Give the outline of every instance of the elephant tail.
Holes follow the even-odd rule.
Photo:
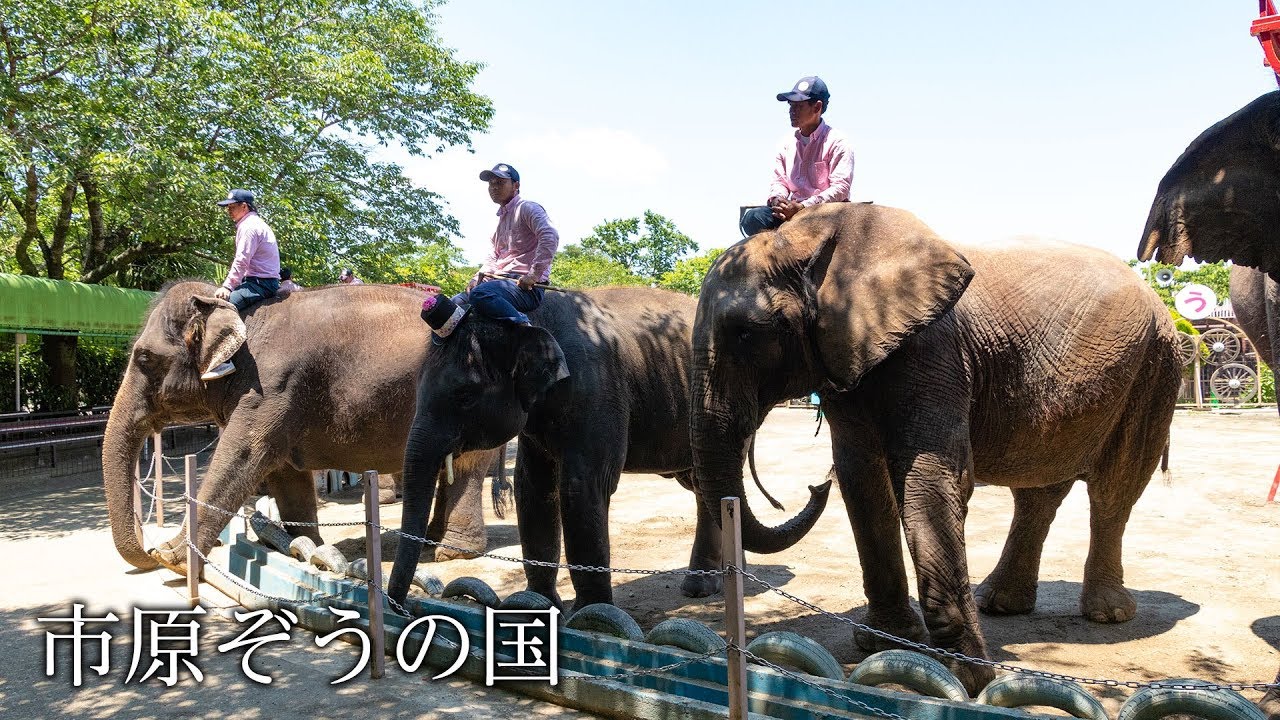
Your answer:
[[[755,442],[756,436],[753,432],[748,451],[748,459],[751,474],[758,488],[765,498],[769,500],[773,507],[779,510],[785,510],[784,506],[777,500],[767,492],[758,476],[756,469],[755,456]]]
[[[1167,488],[1172,485],[1172,476],[1169,467],[1170,442],[1167,438],[1161,458],[1160,466],[1162,481]]]

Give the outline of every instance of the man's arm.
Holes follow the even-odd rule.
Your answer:
[[[226,278],[222,286],[229,291],[235,290],[242,282],[247,272],[250,260],[262,240],[264,233],[262,229],[255,224],[242,229],[238,228],[236,234],[236,250]]]
[[[803,201],[800,205],[807,207],[822,203],[844,201],[849,199],[850,195],[854,161],[854,155],[852,150],[843,138],[833,138],[831,142],[831,154],[829,162],[829,173],[828,177],[829,185],[827,189]]]
[[[524,207],[525,222],[527,229],[537,237],[538,241],[529,273],[521,281],[521,286],[526,287],[525,279],[534,278],[527,284],[531,287],[533,283],[543,281],[544,275],[548,275],[553,258],[558,246],[559,234],[550,223],[545,210],[541,205],[531,202],[525,202]]]
[[[776,200],[784,200],[790,197],[791,190],[788,184],[790,179],[785,166],[788,146],[785,142],[775,156],[773,167],[773,177],[769,187],[767,205],[773,206]]]

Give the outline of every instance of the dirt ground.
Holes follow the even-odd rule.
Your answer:
[[[1126,584],[1138,599],[1138,616],[1128,623],[1101,626],[1078,616],[1077,601],[1088,536],[1086,489],[1076,487],[1062,506],[1045,546],[1037,608],[1030,616],[982,617],[992,659],[1082,677],[1140,680],[1193,676],[1212,681],[1270,682],[1280,662],[1280,575],[1280,503],[1264,503],[1280,457],[1280,423],[1273,409],[1232,413],[1178,412],[1173,427],[1172,484],[1165,486],[1157,475],[1134,510],[1125,544]],[[77,488],[16,491],[19,500],[0,509],[0,551],[21,558],[14,571],[31,580],[0,592],[0,642],[28,650],[18,668],[11,653],[0,665],[0,717],[25,704],[22,715],[177,717],[191,698],[160,686],[151,699],[171,698],[168,711],[144,710],[133,704],[148,694],[117,687],[114,695],[101,687],[89,695],[41,676],[43,632],[31,620],[39,614],[64,614],[72,598],[125,597],[154,603],[156,593],[174,595],[182,584],[163,572],[132,574],[110,547],[99,487],[90,482]],[[840,498],[832,497],[814,532],[790,550],[774,555],[747,555],[748,568],[762,578],[828,610],[862,620],[866,609],[851,531]],[[686,566],[694,524],[694,498],[674,481],[650,475],[624,475],[612,504],[613,567],[665,569]],[[751,487],[747,498],[764,521],[775,524],[799,509],[807,495],[805,485],[821,481],[831,462],[826,424],[816,436],[813,410],[775,409],[758,438],[758,464],[764,484],[789,510],[777,512]],[[239,699],[215,714],[221,717],[300,717],[324,697],[327,710],[356,688],[330,694],[287,674],[289,668],[340,662],[294,642],[289,653],[271,651],[271,666],[285,670],[284,682],[268,691],[246,683],[229,662],[222,692],[206,696]],[[669,616],[695,617],[722,631],[723,603],[720,596],[695,600],[680,595],[679,577],[614,574],[615,600],[647,630]],[[746,609],[749,636],[780,629],[793,630],[821,642],[849,669],[862,657],[845,627],[772,594],[749,588]],[[1007,489],[979,486],[971,502],[967,532],[970,572],[975,585],[987,575],[999,556],[1013,508]],[[470,717],[499,717],[519,696],[453,682],[435,712],[397,706],[391,685],[378,692],[374,706],[391,717],[444,713]],[[469,574],[486,579],[502,597],[525,586],[521,567],[489,557],[432,565],[442,581]],[[514,516],[499,521],[488,507],[489,552],[518,557],[520,550]],[[357,519],[362,511],[357,490],[323,504],[321,521]],[[352,528],[330,528],[322,533],[354,558],[363,544]],[[1130,691],[1089,686],[1113,715]],[[31,714],[28,695],[62,712]],[[383,506],[383,523],[397,526],[400,505]],[[585,716],[541,705],[537,715]],[[566,573],[561,574],[560,592],[567,601],[574,595]],[[389,571],[395,540],[384,537],[384,558]],[[104,578],[88,588],[74,585],[77,576]],[[67,559],[73,548],[87,548],[87,562]],[[305,702],[284,700],[290,686]]]
[[[1085,487],[1078,483],[1061,507],[1045,545],[1036,610],[1031,615],[982,618],[991,659],[1081,677],[1146,681],[1177,676],[1225,682],[1271,682],[1280,661],[1280,504],[1264,502],[1280,457],[1280,419],[1269,409],[1231,412],[1178,411],[1173,428],[1170,486],[1163,485],[1158,472],[1132,513],[1125,540],[1126,585],[1138,600],[1137,617],[1117,625],[1095,624],[1078,615],[1078,598],[1088,539],[1088,501]],[[823,516],[809,536],[788,551],[774,555],[747,554],[748,567],[761,578],[827,610],[864,620],[866,605],[851,529],[836,487]],[[622,568],[661,569],[686,566],[694,525],[694,498],[674,481],[651,475],[623,475],[611,507],[612,566]],[[751,485],[747,500],[764,521],[775,525],[800,508],[807,497],[806,485],[820,483],[831,463],[830,444],[825,422],[815,438],[815,411],[795,408],[773,411],[757,440],[757,466],[765,486],[789,511],[775,511]],[[644,630],[671,616],[693,617],[723,631],[723,598],[689,599],[679,593],[679,577],[614,575],[615,602],[632,614]],[[845,627],[776,595],[748,588],[746,611],[749,637],[780,629],[797,631],[824,644],[849,670],[862,656]],[[1012,515],[1012,498],[1005,487],[978,487],[971,502],[966,534],[972,583],[977,584],[990,572],[999,557]],[[521,568],[482,557],[432,566],[444,581],[467,574],[483,577],[503,596],[525,586]],[[490,553],[520,556],[515,520],[497,520],[487,507]],[[1131,690],[1089,686],[1113,716]],[[574,595],[566,573],[561,572],[559,589],[566,602]],[[383,517],[398,519],[396,505]],[[343,545],[350,555],[361,542]],[[1261,694],[1246,692],[1256,702]]]

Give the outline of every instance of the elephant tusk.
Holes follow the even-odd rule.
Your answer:
[[[451,487],[454,483],[453,453],[449,453],[446,457],[445,461],[447,482]]]

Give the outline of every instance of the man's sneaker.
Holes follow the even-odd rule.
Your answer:
[[[236,368],[232,362],[227,361],[207,371],[201,375],[201,380],[207,381],[221,378],[226,376],[235,372]]]

